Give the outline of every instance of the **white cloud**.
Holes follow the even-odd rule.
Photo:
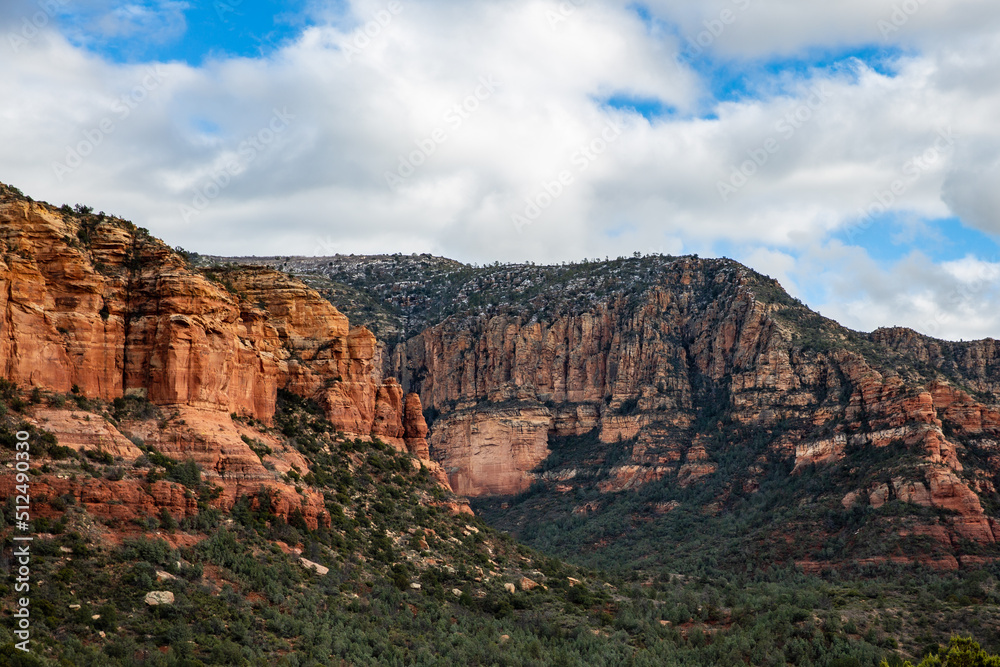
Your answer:
[[[778,281],[792,296],[801,297],[797,292],[797,286],[794,280],[788,274],[795,269],[797,265],[796,258],[790,254],[765,248],[755,248],[748,252],[735,257],[740,262]]]
[[[979,146],[975,156],[970,156],[952,171],[943,185],[943,199],[954,213],[970,224],[988,232],[1000,233],[1000,159],[997,152],[985,150],[989,146]]]
[[[984,260],[969,256],[956,260],[936,264],[923,254],[915,252],[896,262],[879,265],[863,249],[832,242],[811,249],[800,257],[791,271],[797,289],[826,296],[810,304],[825,315],[849,327],[861,330],[870,330],[878,326],[907,326],[928,335],[946,339],[998,337],[1000,330],[1000,312],[995,306],[1000,300],[1000,257]]]
[[[909,48],[890,78],[856,63],[781,81],[781,94],[705,106],[708,83],[676,60],[679,39],[738,2],[652,2],[653,26],[620,1],[589,1],[554,23],[555,0],[482,0],[475,2],[408,2],[376,31],[369,24],[388,3],[359,0],[268,58],[213,60],[198,68],[175,63],[155,69],[113,64],[73,47],[49,27],[15,51],[0,47],[0,142],[0,179],[57,204],[81,202],[131,217],[171,243],[199,251],[232,254],[312,254],[334,244],[346,252],[434,252],[469,261],[518,260],[553,261],[645,251],[701,252],[723,241],[744,248],[747,261],[808,294],[801,277],[809,260],[835,288],[824,308],[863,328],[898,322],[917,322],[937,310],[955,315],[947,331],[967,336],[998,324],[966,317],[941,289],[914,290],[925,275],[960,285],[962,278],[942,265],[917,272],[917,259],[886,270],[856,249],[827,242],[831,233],[857,224],[859,215],[900,182],[890,207],[920,221],[956,214],[984,231],[1000,231],[996,215],[1000,40],[996,29],[1000,7],[978,1],[927,3],[885,42]],[[875,20],[892,11],[893,2],[795,3],[753,0],[709,47],[732,58],[876,41]],[[659,100],[678,112],[655,120],[604,107],[603,100],[614,94]],[[431,154],[393,191],[384,177],[421,150]],[[89,151],[80,166],[59,175],[52,168],[78,149]],[[140,11],[108,31],[148,30]],[[545,209],[520,231],[511,218],[534,205]],[[280,132],[267,133],[276,111],[293,117]],[[948,127],[955,142],[928,154]],[[113,127],[87,146],[107,118]],[[209,205],[196,215],[182,213],[200,201]],[[17,12],[0,15],[14,31]],[[722,199],[719,182],[735,188]],[[554,187],[564,171],[572,182]]]
[[[710,48],[724,55],[741,56],[759,56],[794,53],[804,48],[835,48],[853,44],[899,45],[918,48],[954,44],[978,35],[994,33],[1000,26],[1000,14],[993,0],[843,0],[833,3],[822,0],[707,0],[695,3],[684,0],[648,0],[644,5],[649,7],[656,17],[678,26],[679,33],[688,40],[695,41],[707,30],[713,39],[702,38]],[[723,22],[725,12],[730,12],[727,23]]]

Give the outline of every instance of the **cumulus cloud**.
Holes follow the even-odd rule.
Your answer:
[[[992,35],[1000,25],[1000,14],[992,0],[842,0],[834,4],[823,0],[802,0],[792,3],[781,0],[709,0],[693,3],[682,0],[649,0],[645,4],[656,18],[674,26],[687,42],[701,43],[722,54],[757,57],[793,53],[806,48],[827,48],[858,44],[901,45],[908,47],[929,47],[952,44],[979,35]]]
[[[951,172],[943,185],[943,199],[954,213],[970,224],[989,232],[1000,234],[1000,158],[995,151],[990,154],[984,153],[971,158],[967,163],[960,163]]]
[[[950,289],[968,282],[957,268],[917,257],[887,268],[851,242],[886,210],[911,216],[917,226],[952,214],[983,231],[998,232],[996,198],[1000,56],[999,7],[976,0],[918,3],[883,37],[875,27],[898,3],[864,1],[837,3],[752,0],[647,3],[645,13],[618,1],[486,0],[465,3],[356,1],[343,5],[312,3],[313,26],[268,57],[210,59],[197,68],[181,62],[119,65],[76,45],[52,22],[27,41],[0,45],[0,84],[7,93],[0,107],[0,179],[57,204],[83,202],[130,217],[173,244],[220,254],[327,254],[331,252],[433,252],[468,261],[519,260],[554,261],[646,251],[709,253],[722,242],[746,248],[741,258],[806,295],[813,289],[803,276],[824,275],[830,287],[823,309],[862,329],[949,313],[948,336],[1000,330],[1000,323],[965,316],[975,301],[949,299]],[[712,27],[725,10],[736,17],[706,43],[704,57],[748,63],[764,56],[882,42],[900,49],[887,71],[851,59],[832,68],[803,65],[742,98],[717,101],[699,63],[680,57],[689,39]],[[108,2],[101,24],[106,34],[142,34],[184,18],[180,2],[145,3],[143,11]],[[652,101],[664,113],[644,114],[614,100]],[[0,13],[5,33],[17,32],[21,12]],[[995,305],[988,289],[975,297]]]
[[[868,331],[874,326],[907,326],[928,335],[952,340],[996,337],[1000,328],[1000,318],[994,305],[1000,301],[1000,257],[985,260],[970,256],[937,264],[918,251],[888,265],[877,264],[860,248],[843,246],[835,242],[808,252],[797,267],[796,287],[824,295],[826,299],[812,303],[819,311],[851,328]]]

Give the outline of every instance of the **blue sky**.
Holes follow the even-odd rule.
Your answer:
[[[918,251],[935,262],[954,261],[970,255],[991,260],[1000,259],[1000,247],[997,236],[965,226],[959,218],[953,217],[937,220],[926,220],[903,214],[890,213],[862,220],[858,225],[838,233],[834,236],[846,245],[857,245],[863,247],[873,259],[883,262],[899,261],[914,251]]]
[[[895,76],[895,64],[903,54],[899,48],[870,45],[863,45],[838,48],[814,47],[795,54],[747,58],[720,56],[707,49],[696,55],[682,51],[684,61],[705,81],[709,105],[720,102],[758,99],[786,94],[804,79],[834,76],[855,78],[859,71],[870,70],[888,77]]]
[[[256,58],[269,56],[294,39],[313,22],[309,13],[307,0],[179,0],[175,1],[136,0],[110,7],[67,4],[61,20],[73,43],[115,62],[182,61],[197,68],[207,59],[222,59],[236,57]]]
[[[901,15],[892,0],[801,0],[624,1],[446,0],[56,0],[10,0],[0,10],[0,83],[4,89],[0,179],[56,203],[83,202],[130,217],[172,244],[216,254],[327,254],[335,252],[429,252],[471,262],[558,261],[649,252],[731,256],[779,279],[791,292],[827,315],[861,330],[899,323],[957,339],[1000,334],[1000,240],[1000,133],[994,120],[1000,112],[1000,6],[991,0],[941,0]]]

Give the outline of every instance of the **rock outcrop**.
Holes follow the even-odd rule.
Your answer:
[[[853,333],[811,312],[784,294],[776,284],[731,261],[682,258],[664,262],[660,279],[642,294],[613,295],[580,312],[545,311],[534,305],[448,318],[397,347],[390,360],[405,389],[418,392],[425,406],[437,414],[430,439],[430,454],[443,465],[455,489],[469,496],[510,495],[542,479],[559,495],[582,483],[611,494],[667,478],[681,487],[701,484],[717,473],[723,447],[747,447],[744,471],[726,484],[752,494],[760,486],[764,461],[790,460],[796,474],[892,446],[914,453],[913,464],[895,481],[872,480],[867,488],[849,490],[850,506],[866,499],[875,508],[891,500],[943,510],[948,516],[942,529],[950,544],[996,542],[995,520],[986,514],[976,492],[995,494],[994,479],[1000,467],[998,395],[1000,368],[995,340],[963,344],[934,341],[905,330],[881,330],[869,335]],[[574,475],[537,471],[552,439],[590,433],[611,448],[624,448],[624,459],[569,462]],[[971,447],[990,463],[973,469],[962,460]],[[982,392],[989,400],[973,398],[967,390]]]
[[[445,469],[452,487],[459,495],[509,495],[525,490],[534,478],[529,472],[537,467],[550,453],[547,445],[551,414],[543,407],[528,409],[522,408],[481,410],[453,414],[436,422],[430,443]]]
[[[204,273],[191,268],[182,256],[127,221],[81,211],[73,212],[7,195],[0,197],[0,376],[21,385],[108,401],[128,395],[143,397],[173,415],[166,425],[132,424],[129,432],[178,460],[193,458],[223,491],[219,503],[231,504],[238,496],[266,486],[277,489],[279,515],[300,507],[308,524],[323,523],[324,507],[320,494],[299,494],[250,449],[232,415],[271,423],[279,388],[319,402],[336,429],[350,436],[380,439],[422,458],[441,481],[446,478],[436,463],[427,459],[426,428],[418,395],[406,396],[396,378],[384,376],[380,345],[366,328],[351,328],[345,315],[302,283],[274,270],[229,268]],[[132,461],[142,453],[113,425],[76,419],[71,411],[40,410],[38,423],[73,449],[97,449]],[[164,490],[139,496],[115,485],[76,489],[66,480],[51,480],[52,495],[75,494],[85,503],[128,497],[135,513],[162,506],[182,517],[194,510],[191,502],[179,502]]]
[[[735,401],[745,404],[738,419],[748,423],[770,414],[775,422],[783,405],[761,405],[764,396],[775,396],[804,405],[813,402],[802,389],[803,381],[792,370],[777,323],[768,317],[768,306],[753,299],[746,272],[730,267],[709,275],[694,261],[677,260],[663,281],[637,301],[634,297],[616,297],[588,312],[554,315],[545,321],[531,312],[450,319],[398,347],[392,359],[405,387],[417,389],[425,406],[440,412],[431,440],[431,450],[465,494],[475,495],[521,491],[531,483],[536,460],[545,456],[545,436],[581,435],[595,429],[603,443],[634,442],[632,462],[614,472],[603,489],[617,490],[672,474],[691,484],[716,469],[703,447],[692,446],[697,393],[691,377],[702,376],[707,383],[730,379]],[[706,303],[699,292],[716,287],[731,292],[725,301]],[[487,433],[495,440],[489,448],[477,445],[477,433]],[[502,471],[503,482],[487,481],[486,470]],[[507,445],[499,446],[496,433],[512,433]],[[498,411],[494,405],[515,404]],[[524,439],[537,443],[526,449]]]

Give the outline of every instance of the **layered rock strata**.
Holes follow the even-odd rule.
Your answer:
[[[931,341],[903,330],[881,330],[867,336],[850,332],[814,314],[784,295],[774,296],[780,288],[734,262],[680,258],[665,264],[661,281],[642,295],[615,296],[584,312],[540,313],[536,308],[448,319],[395,348],[391,362],[405,389],[416,391],[436,416],[430,441],[432,456],[443,465],[455,489],[470,496],[515,494],[541,478],[565,493],[576,484],[595,483],[602,492],[617,492],[666,478],[683,487],[699,483],[717,473],[720,447],[746,447],[748,463],[741,479],[732,481],[747,493],[758,489],[764,460],[791,460],[795,472],[840,461],[850,454],[898,444],[917,454],[918,464],[897,480],[851,491],[851,501],[876,505],[890,498],[941,509],[950,514],[938,535],[951,546],[965,540],[992,545],[1000,536],[995,519],[986,515],[977,493],[995,494],[994,477],[1000,469],[1000,415],[995,406],[1000,373],[995,340],[962,344]],[[626,446],[627,456],[611,465],[575,461],[572,476],[536,471],[549,452],[549,438],[590,433],[609,446]],[[970,446],[987,455],[988,467],[973,469],[962,464]],[[981,403],[957,384],[994,396],[991,403]],[[922,362],[932,368],[923,374],[911,370]]]
[[[352,436],[381,439],[427,460],[426,430],[418,395],[406,396],[396,378],[383,376],[380,347],[367,329],[353,328],[336,308],[299,282],[273,270],[251,269],[200,273],[190,268],[181,256],[127,221],[84,213],[73,214],[20,198],[4,197],[0,203],[0,376],[22,385],[109,401],[127,395],[140,395],[175,415],[169,427],[135,434],[175,459],[193,458],[224,491],[219,502],[229,505],[237,496],[268,485],[287,495],[288,507],[301,505],[307,522],[315,525],[324,512],[321,496],[302,498],[250,450],[231,414],[271,423],[279,387],[319,402],[336,429]],[[75,421],[68,414],[50,410],[40,413],[40,424],[73,448],[98,448],[130,459],[139,455],[135,446],[113,425]],[[424,461],[441,480],[446,479],[435,462]],[[187,502],[169,506],[183,516]],[[51,493],[65,493],[61,479]]]

